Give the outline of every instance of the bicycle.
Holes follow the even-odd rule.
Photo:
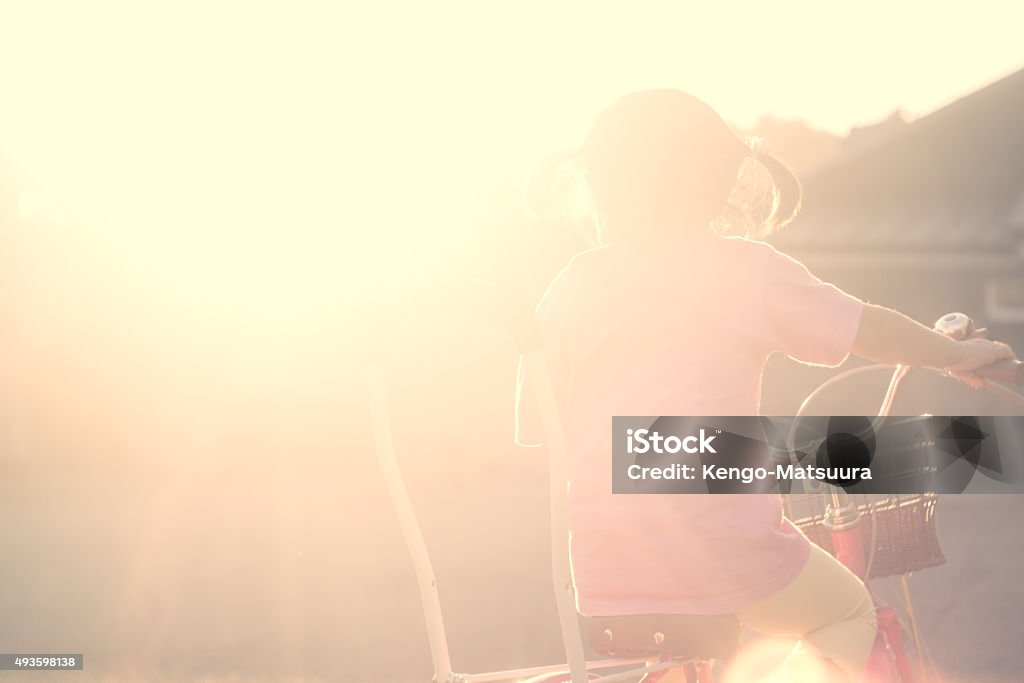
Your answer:
[[[377,456],[416,573],[436,683],[489,683],[525,679],[532,683],[609,683],[637,679],[654,683],[672,669],[681,671],[688,683],[714,683],[713,665],[717,661],[727,662],[737,653],[741,626],[732,615],[638,615],[588,618],[587,636],[592,648],[602,659],[586,660],[582,632],[575,605],[568,550],[567,469],[565,443],[550,377],[543,371],[537,372],[532,385],[548,447],[552,577],[566,663],[482,673],[453,672],[435,577],[428,552],[396,459],[391,429],[383,344],[376,338],[369,343],[368,383],[371,420]],[[823,514],[802,519],[805,530],[823,528],[838,559],[869,584],[875,551],[878,509],[856,505],[841,489],[815,496],[829,500]],[[928,675],[921,654],[920,638],[910,607],[911,631],[918,648],[918,663],[912,662],[903,638],[903,626],[894,607],[877,607],[879,630],[868,667],[871,683],[924,683]],[[464,290],[442,300],[459,302],[472,313],[500,311],[528,362],[541,369],[542,340],[531,309],[513,303],[496,288],[479,285],[467,299]],[[870,365],[842,372],[815,389],[798,409],[794,426],[819,394],[847,378],[880,369],[893,371],[878,417],[888,416],[900,385],[912,368]],[[987,379],[986,389],[1024,408],[1024,396],[992,382],[1024,383],[1024,362],[1004,361],[977,373]],[[955,338],[965,338],[975,333],[969,317],[956,313],[941,317],[935,328]],[[934,496],[924,495],[908,506],[896,505],[897,513],[909,508],[922,516],[922,529],[934,533]],[[859,529],[866,515],[872,520],[870,553],[866,553]]]

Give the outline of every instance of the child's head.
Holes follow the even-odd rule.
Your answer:
[[[799,181],[788,168],[772,156],[751,148],[707,104],[684,92],[666,89],[635,92],[622,97],[599,115],[584,142],[580,155],[587,186],[600,219],[602,241],[652,237],[661,233],[712,229],[721,232],[760,237],[789,222],[799,209],[802,194]]]

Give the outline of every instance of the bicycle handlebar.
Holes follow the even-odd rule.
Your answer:
[[[1024,385],[1024,362],[1017,360],[1003,360],[973,371],[980,377],[987,380],[991,380],[1019,385]]]
[[[1003,360],[975,370],[975,374],[984,379],[1019,385],[1024,385],[1024,362],[1017,360]],[[976,327],[972,319],[964,313],[954,312],[941,317],[934,325],[935,330],[951,338],[959,341],[970,338],[975,334]]]

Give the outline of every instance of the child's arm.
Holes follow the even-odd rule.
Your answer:
[[[870,304],[864,304],[860,322],[851,353],[868,360],[881,363],[926,366],[946,369],[972,386],[980,386],[981,382],[972,371],[1003,359],[1011,359],[1016,357],[1012,349],[1005,344],[979,338],[957,341],[938,333],[894,310]]]

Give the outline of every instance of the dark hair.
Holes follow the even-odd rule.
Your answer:
[[[581,206],[588,206],[594,215],[600,242],[652,237],[667,231],[708,228],[722,234],[736,234],[760,239],[790,222],[798,213],[802,200],[802,188],[795,174],[782,161],[760,149],[752,149],[717,113],[699,99],[678,90],[651,90],[627,94],[599,114],[580,149],[573,154],[563,152],[549,160],[531,184],[533,211],[550,211],[553,195],[561,196],[563,207],[578,221]],[[547,187],[542,201],[537,201],[539,187]],[[566,177],[575,177],[575,184],[567,183]]]

